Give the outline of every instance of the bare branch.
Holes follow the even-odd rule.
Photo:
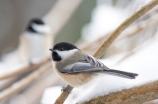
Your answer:
[[[138,51],[142,49],[147,47],[151,42],[152,44],[152,42],[157,40],[158,39],[154,37],[147,40],[147,41],[138,46],[132,50],[119,60],[116,64],[119,64],[120,63],[132,55],[133,55]]]
[[[56,104],[63,104],[64,102],[67,98],[69,94],[67,91],[63,91],[62,93],[58,98],[55,103]],[[71,92],[73,88],[74,87],[70,87],[69,90]],[[68,84],[67,87],[69,86]]]
[[[52,63],[50,62],[42,66],[38,69],[26,77],[19,81],[15,83],[10,87],[0,93],[0,101],[1,101],[6,98],[15,93],[19,91],[28,85],[32,82],[42,74],[52,67]]]
[[[0,75],[0,80],[6,79],[7,78],[12,77],[19,74],[23,73],[29,70],[29,69],[33,69],[37,68],[42,65],[48,62],[48,60],[45,60],[41,62],[40,63],[31,65],[32,66],[28,65],[26,66],[21,68],[21,69],[16,70],[7,72],[6,74]]]
[[[121,40],[127,37],[131,37],[130,36],[139,32],[142,31],[142,30],[147,28],[148,27],[152,26],[157,23],[158,23],[158,15],[154,15],[156,16],[153,16],[149,19],[140,23],[136,25],[131,27],[132,28],[127,29],[127,31],[123,33],[122,37],[118,38],[116,42]],[[127,34],[127,35],[126,36],[126,34]]]
[[[14,77],[8,78],[4,80],[1,80],[0,83],[0,93],[2,91],[11,85],[15,82],[16,82],[16,81],[18,77],[16,76]]]
[[[146,13],[147,12],[158,4],[158,0],[154,0],[152,1],[146,5],[144,6],[130,17],[123,22],[109,37],[107,39],[101,46],[101,47],[96,50],[93,56],[97,58],[99,58],[103,53],[112,43],[126,28],[136,20]]]
[[[31,86],[21,93],[19,94],[25,97],[26,100],[27,98],[27,103],[30,104],[37,104],[37,102],[39,102],[45,89],[52,86],[61,85],[65,85],[63,84],[65,83],[61,84],[62,83],[61,79],[58,78],[60,77],[57,77],[56,73],[53,72],[53,70],[50,70],[48,71],[42,75],[43,76],[39,78],[35,83],[31,84]],[[18,100],[13,103],[17,104],[23,104],[23,98],[18,98]],[[31,93],[34,92],[33,94]]]
[[[122,34],[115,42],[121,41],[123,39],[127,37],[129,37],[145,29],[150,26],[153,26],[154,23],[155,25],[158,21],[158,15],[154,15],[156,16],[149,18],[149,19],[135,25],[131,27],[130,27],[123,32]],[[108,37],[110,34],[111,33],[109,33],[105,35],[100,37],[93,41],[87,42],[84,43],[78,46],[79,48],[80,49],[85,51],[88,52],[96,49],[98,45],[102,43],[104,39]],[[91,45],[94,47],[89,47]]]
[[[108,37],[111,33],[109,33],[105,34],[105,35],[100,37],[93,41],[87,42],[84,43],[78,46],[79,48],[80,49],[87,52],[87,51],[96,49],[98,47],[99,43],[103,42],[104,39]],[[94,47],[89,47],[89,46],[93,46]]]

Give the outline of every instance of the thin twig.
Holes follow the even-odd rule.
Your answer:
[[[58,98],[55,103],[56,104],[63,104],[64,102],[67,98],[69,94],[67,91],[63,91],[62,93]],[[73,88],[74,87],[70,87],[69,90],[71,92]],[[66,86],[69,87],[69,85]]]
[[[103,40],[105,40],[111,33],[112,32],[108,33],[100,37],[95,40],[88,42],[86,42],[78,46],[79,48],[80,49],[87,52],[89,50],[96,49],[97,48],[99,43],[103,42]],[[94,47],[89,47],[89,46],[93,46]]]
[[[158,0],[154,0],[152,1],[146,5],[144,6],[130,17],[123,22],[108,38],[107,39],[97,50],[93,55],[95,58],[99,58],[104,52],[112,43],[123,31],[124,30],[131,24],[136,20],[142,16],[144,14],[154,7],[158,4]],[[61,104],[65,102],[63,101],[65,101],[69,94],[67,91],[63,91],[62,93],[58,98],[55,103],[56,104]],[[71,91],[73,88],[70,89],[70,90]]]
[[[1,80],[0,83],[0,92],[4,90],[5,89],[10,86],[18,80],[18,76],[16,76],[14,77],[8,78],[4,80]]]
[[[145,42],[138,46],[132,50],[119,60],[116,64],[119,64],[120,63],[132,55],[133,55],[137,52],[144,48],[145,48],[149,45],[151,44],[149,43],[155,42],[153,41],[158,40],[157,38],[153,37],[149,39]]]
[[[97,58],[99,58],[103,53],[112,43],[126,28],[136,20],[146,13],[147,12],[157,5],[158,1],[158,0],[154,0],[148,3],[148,4],[144,6],[130,17],[123,22],[109,37],[107,39],[101,46],[101,47],[98,48],[95,52],[93,56]]]
[[[30,69],[34,69],[37,68],[42,65],[48,62],[50,60],[45,60],[37,64],[28,65],[17,70],[7,72],[6,74],[0,75],[0,80],[1,80],[11,77],[18,75],[27,71]]]
[[[40,77],[41,73],[42,74],[52,67],[52,63],[50,62],[48,63],[46,63],[46,64],[42,66],[38,69],[32,73],[30,74],[26,77],[19,81],[15,83],[10,87],[0,93],[0,100],[1,102],[4,98],[5,99],[11,95],[19,91],[28,85],[32,82],[37,78]]]
[[[128,29],[127,30],[126,32],[124,32],[124,34],[122,35],[123,36],[117,39],[117,41],[119,41],[127,37],[130,37],[131,35],[135,34],[143,30],[143,29],[146,29],[147,27],[149,27],[149,26],[153,26],[153,24],[155,24],[158,23],[158,15],[153,16],[149,19],[140,23]],[[128,33],[128,34],[127,33]],[[127,34],[127,35],[126,35]]]
[[[14,77],[8,78],[4,80],[0,81],[0,93],[2,91],[11,85],[17,80],[18,76],[16,76]]]
[[[26,100],[27,98],[27,104],[37,104],[40,100],[45,89],[52,86],[63,85],[58,83],[62,82],[61,79],[58,79],[60,78],[55,75],[57,74],[52,71],[54,70],[50,70],[48,71],[42,75],[42,79],[41,76],[35,83],[31,84],[32,85],[28,87],[30,88],[28,88],[21,93],[19,94],[25,97]],[[17,104],[22,104],[23,102],[22,103],[23,99],[22,101],[23,98],[18,98],[18,100],[14,103]],[[34,94],[31,93],[34,92]]]
[[[135,25],[131,27],[130,27],[123,32],[121,36],[121,37],[118,38],[115,42],[121,41],[123,39],[131,36],[145,29],[150,26],[152,26],[152,25],[157,23],[158,21],[158,15],[154,15],[156,16],[150,18],[147,20]],[[97,48],[98,44],[99,44],[103,42],[103,39],[107,38],[109,35],[109,33],[105,35],[100,37],[93,41],[87,42],[84,43],[78,46],[79,48],[79,49],[83,50],[87,52],[91,51]],[[89,47],[90,45],[94,47]]]

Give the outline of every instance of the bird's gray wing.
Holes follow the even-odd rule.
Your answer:
[[[63,68],[65,69],[59,71],[62,73],[69,74],[74,74],[88,72],[99,72],[108,74],[121,77],[125,78],[134,79],[137,75],[138,77],[138,74],[129,72],[122,71],[111,69],[110,69],[107,67],[102,63],[97,60],[91,56],[86,56],[86,58],[85,58],[86,60],[83,60],[79,62],[77,62],[71,65],[69,65]]]
[[[101,68],[105,70],[109,70],[110,69],[101,62],[96,59],[92,56],[89,55],[85,57],[88,63],[90,63],[91,66]]]
[[[71,74],[75,73],[88,72],[96,72],[108,70],[110,69],[107,67],[102,63],[96,59],[91,56],[90,57],[89,55],[84,58],[86,59],[79,62],[77,62],[71,65],[66,66],[63,70],[61,70],[62,73],[66,73]]]
[[[91,66],[91,64],[89,63],[82,62],[78,62],[72,65],[67,66],[62,70],[59,72],[70,74],[80,73],[85,72],[94,72],[103,71],[104,69],[97,67]]]

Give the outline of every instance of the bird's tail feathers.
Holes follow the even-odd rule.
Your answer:
[[[121,77],[131,79],[135,79],[138,75],[139,74],[128,72],[122,71],[111,69],[104,71],[108,74],[109,74]]]

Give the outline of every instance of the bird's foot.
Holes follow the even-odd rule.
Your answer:
[[[64,87],[60,90],[63,91],[67,91],[69,94],[70,92],[69,88],[71,88],[71,86],[66,86],[68,87]]]

